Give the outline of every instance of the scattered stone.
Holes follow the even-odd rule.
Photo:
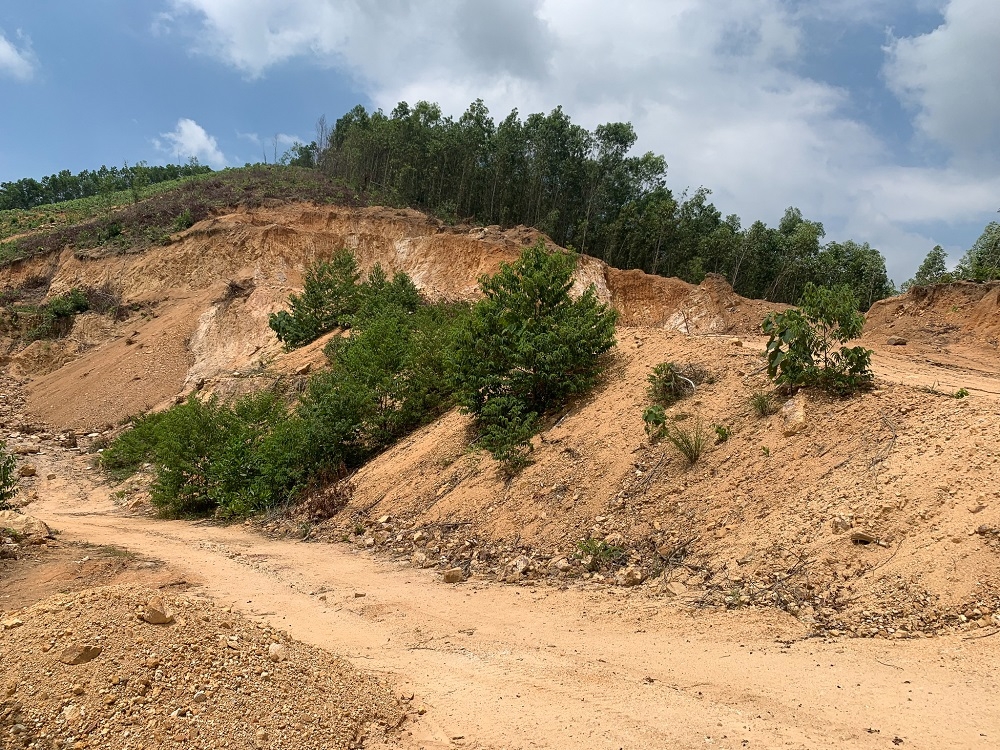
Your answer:
[[[91,661],[99,656],[103,650],[101,646],[85,644],[83,645],[74,644],[63,649],[58,658],[59,661],[68,665],[80,665]]]
[[[637,566],[628,566],[617,575],[616,580],[619,585],[626,586],[633,586],[641,584],[646,578],[646,574],[644,570]]]
[[[518,577],[524,575],[528,570],[531,564],[531,559],[524,555],[521,555],[510,562],[510,569],[513,574]]]
[[[784,436],[791,436],[801,432],[807,427],[807,422],[805,410],[805,406],[800,396],[796,396],[785,403],[781,408],[781,412],[784,423],[783,428],[783,432]]]
[[[456,567],[445,571],[443,575],[443,579],[445,583],[459,583],[466,580],[466,576],[465,572],[462,568]]]
[[[573,565],[564,557],[560,557],[549,564],[559,572],[567,572],[573,569]]]
[[[208,699],[207,694],[203,691],[197,691],[194,695],[192,700],[196,703],[205,703]]]
[[[673,581],[666,583],[663,587],[664,593],[671,597],[683,595],[687,590],[686,585],[679,581]]]
[[[886,340],[887,345],[894,346],[901,346],[905,345],[909,342],[906,338],[899,336],[891,336]]]
[[[160,596],[156,596],[151,599],[147,605],[145,611],[142,615],[142,619],[149,624],[160,625],[171,624],[176,620],[173,612]]]
[[[729,342],[731,346],[738,347],[742,347],[743,343],[742,339],[738,338],[732,338]]]
[[[22,620],[15,618],[0,621],[0,629],[5,630],[11,630],[18,627],[22,626],[24,624]]]
[[[295,369],[295,374],[301,376],[309,374],[312,366],[311,363],[307,363]]]
[[[37,475],[37,469],[34,465],[28,464],[24,464],[18,468],[18,472],[19,476],[24,477],[33,477]]]
[[[54,473],[49,473],[46,478],[51,481],[52,480],[56,479],[57,475]]]
[[[286,648],[283,644],[277,643],[271,643],[268,647],[268,658],[273,662],[277,663],[286,660],[287,657]]]
[[[837,516],[831,521],[834,533],[842,533],[848,531],[850,531],[853,525],[850,519],[843,516]]]

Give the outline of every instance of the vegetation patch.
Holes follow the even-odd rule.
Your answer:
[[[872,351],[859,346],[846,347],[847,342],[861,335],[865,317],[857,311],[857,301],[850,289],[844,285],[829,289],[808,284],[799,306],[781,313],[773,313],[766,318],[762,326],[764,332],[770,336],[767,347],[768,373],[777,385],[791,392],[805,386],[815,386],[842,396],[871,388],[875,380],[870,366]]]
[[[18,487],[18,479],[16,471],[16,461],[14,456],[7,452],[5,443],[0,440],[0,510],[6,510],[10,509],[9,501],[13,498],[17,491]]]

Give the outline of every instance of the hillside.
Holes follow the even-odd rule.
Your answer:
[[[710,277],[701,285],[611,268],[584,255],[576,272],[578,290],[589,284],[620,313],[619,345],[601,387],[559,415],[535,440],[532,465],[511,482],[499,475],[488,456],[468,450],[468,419],[452,412],[373,461],[353,478],[354,495],[347,508],[311,533],[338,539],[347,534],[425,565],[453,566],[513,579],[538,576],[653,579],[714,605],[777,604],[828,626],[868,634],[894,629],[933,632],[969,609],[998,606],[994,547],[1000,514],[987,478],[996,470],[996,372],[984,364],[995,359],[995,284],[920,289],[874,306],[864,336],[877,350],[878,390],[847,402],[801,393],[806,422],[786,436],[781,415],[757,419],[747,407],[750,391],[765,388],[758,323],[774,305],[739,298],[722,279]],[[60,256],[27,260],[4,269],[0,284],[9,289],[46,279],[48,295],[111,283],[135,312],[118,324],[94,314],[79,315],[68,337],[10,353],[7,372],[23,380],[27,420],[79,432],[106,431],[128,416],[157,407],[195,389],[231,396],[323,366],[322,342],[284,354],[266,321],[301,283],[304,266],[347,245],[366,269],[375,264],[409,273],[427,298],[455,300],[475,298],[477,277],[491,273],[540,236],[532,229],[454,228],[412,210],[291,205],[234,211],[202,221],[175,237],[170,245],[124,256],[79,257],[68,248]],[[650,444],[642,428],[646,375],[663,360],[696,364],[715,378],[670,411],[685,424],[724,425],[733,435],[691,469],[670,446]],[[584,569],[577,545],[589,536],[630,551],[630,557]],[[939,369],[974,394],[962,401],[940,394]],[[953,348],[984,367],[943,367],[927,354],[949,358]],[[909,336],[906,347],[885,345],[888,335]]]

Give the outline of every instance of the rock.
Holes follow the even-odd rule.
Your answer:
[[[612,532],[607,535],[604,540],[606,544],[615,547],[621,547],[624,543],[624,538],[622,534],[617,532]]]
[[[807,426],[807,422],[804,403],[801,397],[797,396],[787,401],[782,407],[781,412],[784,423],[783,426],[783,432],[784,436],[791,436],[803,431]]]
[[[421,530],[417,532],[413,535],[413,543],[418,546],[422,546],[426,544],[429,539],[429,535],[425,532]]]
[[[732,338],[729,342],[731,346],[738,347],[742,347],[743,345],[743,341],[739,338]]]
[[[80,665],[91,661],[99,656],[103,650],[101,646],[83,644],[85,645],[70,645],[63,649],[58,658],[59,661],[68,665]]]
[[[22,620],[15,618],[0,621],[0,630],[10,630],[21,626],[24,624]]]
[[[51,537],[51,532],[45,523],[33,517],[12,511],[0,511],[0,528],[11,529],[30,544],[38,544]]]
[[[37,475],[37,470],[35,466],[30,464],[24,464],[18,468],[18,472],[19,476],[24,477],[33,477]]]
[[[850,536],[851,541],[856,544],[867,545],[877,542],[877,538],[873,535],[864,531],[855,531]]]
[[[522,576],[529,568],[531,564],[531,559],[524,555],[521,555],[511,561],[509,565],[510,571],[516,576]]]
[[[559,572],[567,572],[573,569],[573,565],[565,557],[561,557],[551,562],[550,566]]]
[[[142,619],[149,624],[160,625],[170,624],[174,622],[175,618],[174,614],[160,596],[154,596],[148,603],[145,611],[142,615]]]
[[[47,479],[51,481],[52,480],[56,479],[57,475],[54,473],[51,473],[47,474]]]
[[[205,703],[208,699],[206,693],[203,691],[197,691],[194,695],[192,700],[196,703]]]
[[[301,376],[306,375],[310,372],[312,367],[311,363],[307,363],[295,369],[295,374]]]
[[[641,584],[646,578],[646,573],[642,568],[635,566],[628,566],[616,576],[616,581],[619,585],[626,586],[633,586]]]
[[[683,595],[687,590],[687,586],[679,581],[672,581],[665,584],[663,588],[664,593],[672,597]]]
[[[836,516],[831,522],[834,533],[841,533],[852,530],[852,523],[850,519],[843,516]]]
[[[908,343],[908,339],[898,336],[891,336],[886,341],[887,345],[896,346],[902,346]]]
[[[458,583],[463,582],[466,578],[465,571],[461,568],[457,567],[446,570],[443,575],[443,579],[445,583]]]
[[[268,648],[268,659],[273,662],[279,662],[284,661],[287,657],[285,645],[278,643],[271,643]]]

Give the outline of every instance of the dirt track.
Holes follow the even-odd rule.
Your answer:
[[[470,582],[453,587],[438,583],[431,572],[398,567],[340,545],[267,540],[245,529],[126,516],[79,458],[56,454],[42,457],[60,477],[29,510],[59,531],[61,540],[117,545],[162,560],[213,598],[288,631],[295,638],[343,653],[361,668],[398,676],[401,691],[413,691],[429,710],[400,747],[555,748],[761,747],[772,748],[995,747],[1000,735],[1000,695],[993,665],[1000,654],[1000,639],[957,637],[905,641],[808,639],[799,622],[777,611],[696,614],[689,604],[607,589],[506,586]]]

